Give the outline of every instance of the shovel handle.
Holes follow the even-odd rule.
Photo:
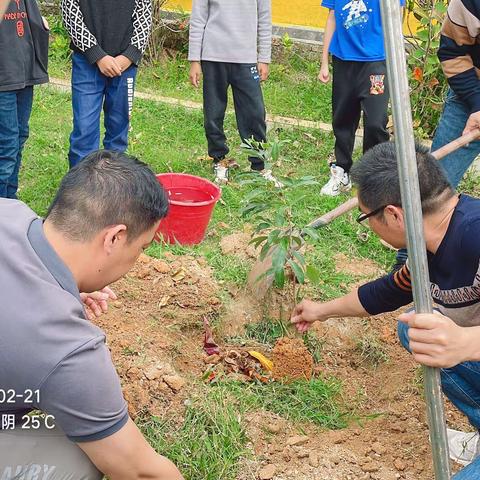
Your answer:
[[[433,156],[438,160],[446,156],[456,150],[460,148],[469,144],[469,143],[478,139],[480,135],[480,129],[476,129],[456,139],[440,148],[434,152],[431,152],[432,156]]]
[[[358,206],[358,201],[357,197],[354,197],[343,203],[334,209],[330,211],[318,218],[308,224],[307,227],[312,228],[318,228],[323,226],[329,223],[338,217],[348,212]]]
[[[355,196],[337,207],[311,222],[306,226],[310,228],[319,228],[329,223],[340,216],[350,211],[358,206],[358,200]],[[438,160],[473,141],[477,140],[480,136],[480,129],[476,129],[460,137],[445,145],[431,154]]]

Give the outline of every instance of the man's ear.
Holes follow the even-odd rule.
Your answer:
[[[123,224],[119,224],[108,228],[104,231],[103,242],[103,246],[106,253],[110,255],[117,246],[126,242],[127,236],[127,227]]]
[[[394,205],[387,205],[389,206],[385,207],[384,214],[388,216],[394,222],[398,224],[403,225],[404,223],[404,213],[402,208]]]

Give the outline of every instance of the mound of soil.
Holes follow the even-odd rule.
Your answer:
[[[272,352],[273,368],[273,376],[275,379],[282,380],[310,379],[312,375],[314,362],[312,356],[301,339],[284,337],[277,341]]]

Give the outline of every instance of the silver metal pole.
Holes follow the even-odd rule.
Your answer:
[[[397,157],[401,191],[402,204],[405,215],[409,261],[412,278],[413,297],[416,311],[420,313],[432,313],[432,304],[426,250],[423,232],[423,225],[413,131],[406,64],[406,59],[399,0],[380,0],[381,12],[385,44],[388,78],[394,120],[396,153]],[[424,386],[435,476],[435,480],[447,480],[451,478],[444,411],[440,385],[440,372],[437,368],[424,367]]]

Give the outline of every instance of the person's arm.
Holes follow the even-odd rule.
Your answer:
[[[85,453],[96,467],[106,476],[112,480],[183,480],[183,477],[174,464],[164,457],[156,453],[147,442],[133,421],[129,419],[121,429],[109,437],[100,440],[89,442],[76,443]]]
[[[272,30],[271,7],[271,0],[258,0],[257,5],[258,26],[257,29],[258,55],[258,71],[260,76],[260,80],[263,81],[267,80],[269,73],[269,65],[271,61]]]
[[[130,43],[126,50],[120,55],[115,58],[124,72],[132,63],[138,65],[146,49],[152,25],[152,4],[151,0],[136,0],[132,18],[133,28],[133,32]]]
[[[349,316],[360,317],[392,311],[412,301],[412,292],[410,276],[408,265],[404,265],[401,269],[396,272],[367,283],[346,295],[337,299],[323,303],[313,302],[309,300],[305,300],[295,307],[291,320],[296,325],[298,330],[303,333],[309,328],[310,324],[316,321],[324,321],[330,318]]]
[[[329,68],[329,49],[332,38],[335,31],[336,25],[334,10],[330,8],[324,32],[323,43],[321,66],[318,78],[322,83],[328,83],[330,79]]]
[[[450,87],[467,105],[470,111],[470,116],[465,127],[464,134],[480,126],[480,82],[477,76],[472,57],[472,53],[476,43],[476,39],[480,32],[480,20],[468,11],[461,0],[451,0],[447,11],[447,15],[442,27],[438,56]]]
[[[325,321],[330,318],[347,317],[362,317],[370,315],[361,304],[357,290],[353,290],[348,294],[344,296],[324,303],[316,302],[309,300],[304,300],[297,305],[295,307],[291,317],[291,323],[295,324],[298,331],[302,333],[306,332],[315,321]]]
[[[189,75],[190,81],[193,86],[198,87],[199,85],[202,72],[200,64],[204,32],[206,24],[208,20],[209,7],[208,6],[208,0],[193,0],[189,31],[189,47],[188,60],[191,62]]]
[[[1,18],[5,12],[10,2],[10,0],[0,0],[0,24],[2,19],[3,18]]]
[[[466,361],[480,361],[480,327],[460,327],[449,318],[437,312],[430,314],[418,314],[411,312],[400,315],[399,320],[409,325],[409,346],[416,361],[424,365],[441,368],[450,368]]]

